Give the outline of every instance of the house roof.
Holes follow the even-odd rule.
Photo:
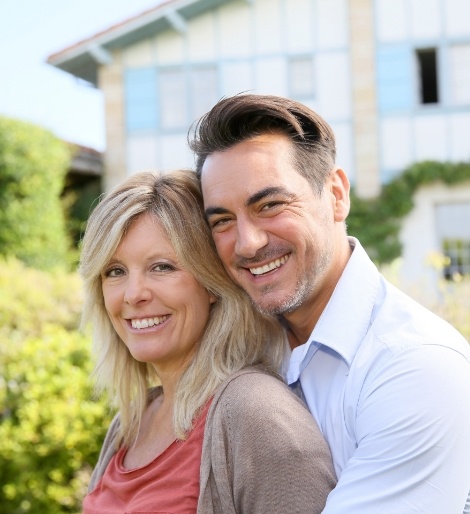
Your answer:
[[[128,46],[170,28],[182,32],[186,31],[186,21],[208,10],[226,2],[228,0],[164,0],[155,7],[141,13],[62,50],[49,56],[47,60],[48,63],[77,77],[97,85],[97,71],[99,66],[108,64],[112,61],[111,50]]]
[[[71,144],[73,151],[69,173],[78,175],[95,176],[101,176],[103,172],[103,157],[101,152],[91,148],[79,145]]]

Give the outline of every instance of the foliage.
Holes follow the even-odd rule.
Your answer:
[[[78,248],[81,240],[86,222],[97,201],[101,194],[101,184],[99,179],[95,179],[87,182],[81,185],[67,190],[63,197],[63,202],[66,208],[67,215],[66,220],[67,230],[70,236],[73,247]]]
[[[470,298],[470,276],[454,277],[453,281],[442,280],[440,284],[440,291],[441,297],[438,304],[430,306],[434,312],[446,320],[458,330],[470,343],[470,318],[469,314]]]
[[[27,339],[16,351],[3,353],[3,377],[0,392],[0,403],[2,407],[2,421],[0,425],[0,452],[3,464],[0,468],[0,502],[3,512],[29,512],[49,514],[56,512],[77,512],[88,482],[92,466],[96,461],[102,439],[102,430],[106,425],[103,404],[92,400],[88,376],[90,371],[88,341],[82,336],[59,327],[49,327],[41,337]]]
[[[400,257],[390,263],[380,266],[380,272],[389,281],[436,314],[447,321],[461,333],[470,344],[470,318],[469,314],[470,298],[470,276],[457,273],[453,275],[452,280],[446,280],[443,275],[443,270],[449,259],[444,255],[436,252],[428,255],[426,265],[435,270],[440,278],[435,282],[436,289],[431,293],[419,287],[412,286],[401,282],[401,267],[403,262]]]
[[[52,324],[60,326],[70,330],[76,329],[78,325],[78,318],[81,308],[82,296],[79,277],[75,274],[68,273],[60,269],[47,273],[27,267],[18,260],[11,258],[5,259],[0,257],[0,289],[2,293],[0,297],[0,337],[6,342],[6,338],[18,340],[23,339],[28,336],[39,336],[46,325]]]
[[[1,512],[5,514],[33,513],[40,514],[79,513],[91,470],[96,462],[101,444],[110,421],[110,414],[103,399],[97,400],[92,395],[90,343],[87,337],[76,330],[81,304],[80,284],[77,275],[58,271],[53,273],[28,269],[21,263],[10,258],[0,263],[0,286],[2,293],[0,300],[0,456],[0,498]]]
[[[76,145],[70,144],[68,146],[72,157],[71,168],[67,174],[62,195],[62,202],[66,216],[66,228],[69,235],[72,247],[72,252],[78,261],[79,253],[79,247],[85,225],[88,218],[102,192],[101,178],[100,174],[81,173],[74,164],[75,158],[79,162],[83,159],[90,158],[90,170],[97,171],[96,166],[101,166],[98,152],[80,147]]]
[[[385,263],[390,262],[401,254],[401,245],[399,241],[399,236],[402,220],[413,208],[413,196],[420,186],[440,181],[449,185],[456,184],[470,179],[470,163],[456,163],[429,161],[423,161],[410,166],[405,171],[383,187],[379,197],[372,199],[360,199],[352,190],[351,199],[351,212],[347,219],[348,233],[357,237],[368,252],[372,259],[379,263]]]
[[[48,270],[66,261],[68,245],[60,197],[63,187],[64,178],[70,162],[70,152],[66,145],[44,129],[25,122],[0,117],[0,255],[13,255],[29,265]]]

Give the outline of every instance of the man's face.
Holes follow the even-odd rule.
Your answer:
[[[247,292],[259,310],[274,315],[294,313],[301,308],[309,309],[316,306],[318,299],[323,303],[322,293],[328,294],[326,303],[342,271],[338,266],[340,241],[346,240],[343,222],[347,214],[342,197],[347,196],[347,181],[342,170],[333,170],[326,181],[321,195],[315,193],[307,180],[296,171],[293,162],[293,148],[288,138],[281,135],[265,134],[242,142],[227,150],[211,154],[203,165],[201,179],[205,211],[219,255],[231,277]]]

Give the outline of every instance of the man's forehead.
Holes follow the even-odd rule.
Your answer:
[[[282,189],[288,189],[289,183],[293,180],[292,173],[298,174],[291,160],[291,144],[287,136],[276,134],[264,134],[239,143],[225,150],[215,152],[207,157],[201,171],[201,184],[205,208],[211,210],[222,207],[232,210],[239,207],[252,204],[268,194],[273,194],[275,188]]]
[[[280,192],[283,188],[283,184],[279,182],[277,175],[273,173],[266,173],[262,170],[252,169],[242,167],[238,170],[234,170],[231,174],[226,168],[220,168],[220,173],[215,170],[211,170],[206,174],[201,174],[201,179],[202,191],[205,204],[236,199],[248,205],[254,203],[265,196]]]
[[[263,173],[274,173],[277,168],[292,168],[292,149],[288,140],[284,136],[274,135],[264,135],[241,142],[227,149],[214,152],[208,155],[201,169],[201,181],[211,182],[221,175],[226,180],[233,177],[234,173],[238,178],[241,174],[247,179],[259,179]]]

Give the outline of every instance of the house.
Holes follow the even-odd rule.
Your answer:
[[[96,150],[91,148],[72,144],[69,143],[72,149],[72,157],[66,180],[66,186],[70,186],[76,188],[80,188],[82,185],[99,180],[103,172],[102,154]]]
[[[101,180],[103,169],[102,154],[94,149],[74,144],[68,143],[72,156],[69,169],[65,178],[62,194],[64,204],[67,208],[67,218],[69,235],[74,246],[78,246],[80,240],[83,235],[83,228],[93,206],[97,200],[101,193]]]
[[[338,139],[338,164],[346,170],[360,197],[375,197],[381,186],[413,162],[429,159],[444,161],[470,161],[470,0],[166,0],[153,8],[59,52],[49,57],[49,63],[93,84],[105,93],[107,148],[105,155],[104,188],[110,188],[128,174],[146,168],[167,169],[194,164],[186,142],[188,127],[221,97],[244,91],[277,94],[297,99],[317,110],[333,127]],[[416,207],[404,222],[401,234],[403,245],[403,279],[410,282],[435,280],[435,272],[423,266],[431,251],[458,252],[463,271],[470,271],[470,181],[451,188],[438,184],[421,188],[415,198]]]

